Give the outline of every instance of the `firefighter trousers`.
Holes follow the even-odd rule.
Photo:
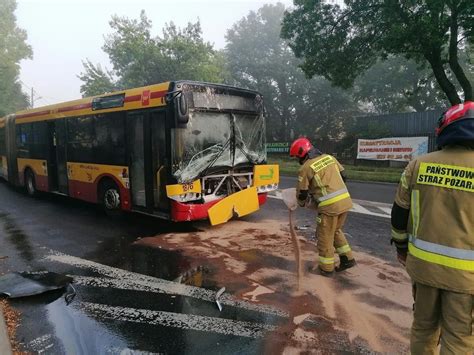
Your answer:
[[[411,353],[416,355],[419,354],[438,354],[438,343],[440,339],[440,354],[474,354],[474,295],[460,293],[436,288],[418,283],[414,283],[415,306],[414,311],[414,319],[411,332]]]
[[[317,217],[317,244],[319,256],[319,267],[323,270],[329,272],[334,271],[335,263],[334,253],[335,249],[339,256],[347,256],[348,260],[353,260],[351,249],[343,233],[342,228],[345,222],[347,216],[347,212],[341,213],[343,214],[333,216],[321,214]]]

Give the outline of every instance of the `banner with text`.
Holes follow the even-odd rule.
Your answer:
[[[358,148],[357,159],[380,160],[409,161],[413,159],[414,157],[428,153],[428,137],[392,137],[394,138],[370,139],[358,139]]]

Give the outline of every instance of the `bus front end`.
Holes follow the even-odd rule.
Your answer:
[[[176,183],[167,185],[166,192],[171,201],[171,219],[175,221],[188,221],[208,218],[213,225],[223,223],[235,216],[244,216],[256,211],[266,200],[268,192],[277,190],[279,181],[279,170],[277,165],[266,165],[265,134],[265,122],[262,96],[256,92],[226,86],[191,83],[176,83],[175,89],[170,91],[167,98],[175,116],[175,127],[171,129],[171,174]]]

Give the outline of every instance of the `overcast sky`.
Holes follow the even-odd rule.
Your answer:
[[[112,33],[108,22],[114,14],[131,18],[138,18],[140,12],[143,8],[153,24],[153,35],[160,34],[165,23],[172,21],[181,27],[200,18],[204,38],[212,43],[219,49],[225,46],[225,32],[233,24],[252,10],[256,10],[266,3],[275,3],[279,1],[265,0],[105,0],[17,0],[18,6],[16,13],[18,26],[26,30],[28,34],[28,42],[33,48],[33,59],[21,61],[21,80],[27,93],[33,87],[37,96],[43,97],[35,101],[35,107],[80,98],[79,88],[82,82],[76,77],[83,69],[82,60],[88,58],[95,64],[100,63],[110,69],[111,67],[107,56],[101,49],[104,42],[104,35]],[[292,0],[279,0],[288,7],[292,5]]]

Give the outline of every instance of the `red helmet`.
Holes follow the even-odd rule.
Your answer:
[[[453,106],[443,114],[438,123],[438,127],[436,129],[436,135],[439,136],[443,129],[454,122],[462,119],[469,118],[474,118],[474,102],[470,101],[467,101],[464,103]]]
[[[465,103],[453,106],[443,114],[439,120],[436,130],[437,142],[437,146],[441,148],[447,145],[455,144],[459,144],[463,142],[474,142],[474,102],[470,101],[466,101]]]
[[[295,140],[292,144],[290,148],[290,156],[293,157],[303,158],[313,147],[311,143],[307,138],[303,137]]]

